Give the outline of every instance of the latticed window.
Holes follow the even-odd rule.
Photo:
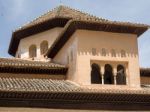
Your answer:
[[[92,48],[92,55],[96,55],[96,48]]]
[[[106,49],[104,48],[102,48],[102,56],[106,56]]]
[[[47,41],[43,41],[40,45],[40,49],[41,55],[45,54],[47,52],[48,48],[48,42]]]
[[[111,50],[111,55],[112,57],[116,57],[116,53],[114,49]]]
[[[31,45],[29,48],[29,57],[32,58],[36,57],[37,55],[37,50],[36,45]]]
[[[121,57],[126,57],[126,52],[123,50],[121,50]]]

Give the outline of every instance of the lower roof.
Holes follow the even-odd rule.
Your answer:
[[[43,61],[27,60],[15,58],[0,58],[0,72],[7,73],[26,73],[30,74],[28,73],[41,74],[66,74],[67,70],[67,67],[64,65],[53,63],[47,60],[48,61]]]
[[[145,106],[150,109],[150,90],[148,89],[135,90],[129,89],[92,89],[85,87],[80,86],[72,82],[64,80],[57,80],[43,79],[11,78],[0,78],[0,106],[6,106],[4,107],[11,106],[15,106],[32,107],[46,107],[61,108],[65,108],[67,107],[65,106],[70,106],[66,108],[76,108],[82,109],[80,108],[88,109],[88,105],[92,107],[93,106],[96,108],[101,108],[98,106],[109,104],[110,106],[115,105],[123,106],[124,105],[131,107],[128,105],[133,105],[137,108],[140,104],[140,106]],[[106,106],[105,109],[107,108]]]

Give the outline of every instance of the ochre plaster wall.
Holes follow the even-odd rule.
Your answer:
[[[49,48],[58,36],[62,30],[62,28],[58,27],[56,28],[54,28],[41,33],[39,33],[35,35],[30,36],[21,40],[19,44],[18,50],[16,55],[17,57],[18,53],[21,53],[21,58],[24,59],[28,59],[29,57],[29,49],[30,45],[34,45],[32,44],[36,45],[37,49],[37,59],[42,59],[42,56],[40,54],[40,45],[42,41],[47,40],[48,42]]]
[[[105,65],[103,64],[111,64],[113,68],[116,68],[118,64],[122,64],[126,67],[126,71],[128,82],[127,86],[129,87],[138,88],[140,87],[140,78],[139,67],[138,52],[137,37],[136,35],[119,33],[115,33],[96,31],[78,30],[75,32],[77,39],[78,37],[78,44],[77,63],[77,73],[75,78],[76,82],[82,85],[91,85],[91,64],[92,62],[99,63],[100,67],[103,66]],[[102,56],[101,53],[101,49],[105,47],[107,54],[106,56]],[[112,57],[110,51],[113,49],[115,49],[117,55],[116,57]],[[94,57],[92,54],[92,48],[96,48],[97,52],[97,53]],[[125,50],[126,52],[126,57],[121,57],[121,50]]]
[[[70,80],[77,82],[75,80],[77,70],[76,68],[77,60],[76,62],[77,52],[77,41],[78,41],[76,37],[76,34],[73,34],[72,36],[67,42],[61,49],[58,53],[54,58],[53,61],[57,63],[63,64],[68,66],[69,68],[67,75],[67,79]],[[71,57],[71,53],[72,51],[72,55]]]

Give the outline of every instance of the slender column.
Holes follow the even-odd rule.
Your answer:
[[[126,85],[129,85],[129,82],[128,71],[126,67],[125,69],[124,73],[125,71],[126,81]]]
[[[114,85],[118,84],[117,83],[116,79],[117,73],[117,69],[115,65],[113,68],[113,71],[114,81]]]
[[[104,65],[102,65],[101,68],[101,73],[102,81],[102,85],[104,85],[104,73],[105,69],[104,71]]]

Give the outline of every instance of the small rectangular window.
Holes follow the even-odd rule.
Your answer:
[[[69,54],[67,57],[67,64],[69,64]]]
[[[95,56],[96,54],[96,48],[92,48],[92,55]]]
[[[70,58],[72,59],[69,60],[73,61],[73,51],[71,49],[71,53],[70,56],[71,54]]]
[[[111,50],[111,55],[112,57],[116,57],[116,53],[114,49]]]
[[[126,57],[126,52],[123,50],[121,50],[121,57]]]
[[[106,56],[106,49],[104,48],[102,48],[102,56]]]

